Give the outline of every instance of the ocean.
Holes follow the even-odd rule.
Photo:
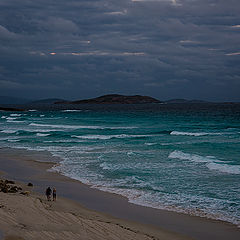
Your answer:
[[[109,107],[105,105],[78,107],[81,109],[47,109],[38,110],[32,109],[22,112],[0,112],[0,147],[6,147],[39,151],[48,151],[59,159],[50,171],[55,171],[101,190],[116,193],[127,197],[129,202],[145,206],[226,221],[240,226],[240,104],[153,104],[151,105],[126,106],[116,105]]]

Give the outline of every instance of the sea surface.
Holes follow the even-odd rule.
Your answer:
[[[141,205],[174,211],[231,222],[240,226],[240,104],[217,104],[213,105],[203,104],[155,104],[144,106],[114,106],[110,107],[100,106],[80,109],[38,110],[32,109],[22,112],[0,112],[0,147],[7,147],[49,152],[60,159],[57,165],[51,170],[81,181],[101,190],[117,193],[127,197],[130,202]]]

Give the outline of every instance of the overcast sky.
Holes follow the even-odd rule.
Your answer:
[[[131,95],[135,94],[148,95],[164,100],[174,98],[199,99],[217,101],[240,101],[240,0],[234,0],[20,0],[0,0],[0,95],[5,95],[30,98],[41,98],[56,97],[70,99],[82,99],[112,93]]]

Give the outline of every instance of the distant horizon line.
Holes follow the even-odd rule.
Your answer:
[[[69,98],[51,97],[46,97],[34,98],[22,97],[7,95],[0,95],[0,104],[2,104],[1,101],[2,100],[1,98],[17,99],[31,102],[49,100],[55,100],[53,99],[59,100],[70,101],[85,100],[94,99],[99,97],[111,95],[128,96],[128,97],[133,96],[142,96],[151,97],[156,99],[162,102],[174,101],[199,101],[211,103],[231,103],[231,102],[235,103],[239,103],[240,101],[240,100],[207,100],[199,98],[181,98],[175,97],[177,98],[171,98],[165,99],[163,100],[156,97],[153,97],[149,95],[135,94],[128,95],[124,94],[110,93],[108,94],[98,95],[97,97],[79,98]]]

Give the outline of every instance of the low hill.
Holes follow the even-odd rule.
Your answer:
[[[147,96],[136,95],[132,96],[128,96],[116,94],[109,94],[111,95],[106,95],[95,98],[88,99],[82,100],[73,101],[69,102],[64,101],[56,102],[56,104],[137,104],[156,103],[160,103],[162,102],[154,98]]]
[[[25,104],[33,100],[30,99],[20,98],[16,97],[4,96],[0,96],[0,104]]]
[[[66,100],[55,98],[49,98],[47,99],[36,100],[28,103],[31,104],[54,104],[56,102],[62,102]]]

